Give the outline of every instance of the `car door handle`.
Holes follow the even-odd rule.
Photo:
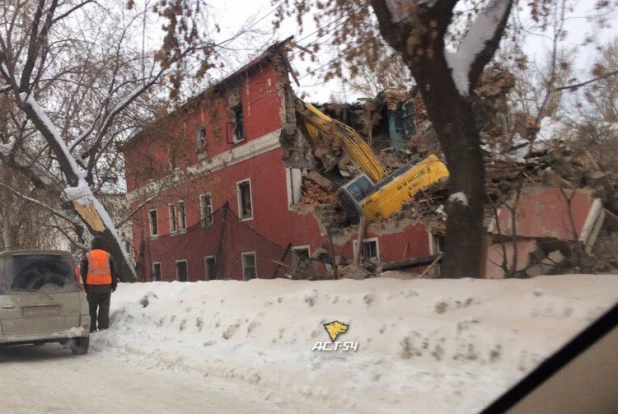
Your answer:
[[[3,304],[2,309],[12,309],[16,307],[13,305],[4,305]]]

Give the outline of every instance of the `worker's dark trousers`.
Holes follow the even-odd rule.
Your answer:
[[[89,305],[89,312],[91,319],[91,326],[90,331],[92,332],[97,329],[101,330],[109,328],[109,317],[111,293],[87,293],[87,298]],[[97,313],[97,307],[98,309],[98,316]]]

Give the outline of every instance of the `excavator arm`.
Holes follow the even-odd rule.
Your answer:
[[[359,222],[361,215],[370,221],[381,220],[389,217],[401,210],[404,204],[410,202],[419,191],[432,185],[448,179],[449,172],[445,164],[435,155],[431,155],[420,162],[407,164],[388,175],[377,157],[366,142],[350,127],[325,115],[312,105],[296,98],[296,113],[306,130],[310,144],[315,148],[320,140],[327,143],[334,149],[342,147],[351,159],[365,172],[337,190],[339,199],[352,222]]]
[[[377,183],[386,177],[387,173],[378,159],[367,143],[361,138],[355,130],[339,121],[333,119],[326,115],[310,104],[304,102],[297,98],[296,101],[296,113],[302,120],[309,136],[310,143],[314,144],[320,134],[328,141],[336,147],[341,146],[348,155],[374,183]]]

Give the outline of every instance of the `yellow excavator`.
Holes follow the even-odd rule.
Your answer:
[[[354,129],[324,114],[312,105],[296,98],[296,113],[304,125],[310,145],[314,146],[319,139],[326,140],[335,147],[341,147],[363,172],[338,190],[337,196],[352,221],[356,223],[363,217],[370,221],[385,219],[400,211],[405,203],[409,202],[420,190],[448,179],[449,173],[445,164],[437,156],[432,155],[417,163],[411,162],[388,174],[373,151]]]

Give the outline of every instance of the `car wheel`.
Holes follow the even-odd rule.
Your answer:
[[[78,355],[82,355],[87,353],[88,352],[89,344],[89,337],[78,337],[80,338],[75,338],[72,340],[71,347],[73,354]]]

